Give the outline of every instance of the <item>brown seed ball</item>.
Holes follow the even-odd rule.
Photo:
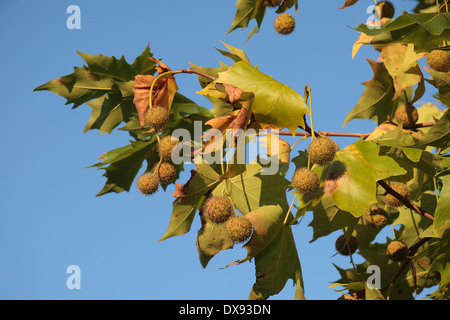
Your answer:
[[[406,244],[401,241],[394,240],[389,243],[387,247],[387,254],[390,259],[395,262],[399,262],[404,260],[407,257],[408,251]]]
[[[388,215],[386,211],[384,209],[377,206],[373,206],[367,210],[364,216],[364,219],[367,224],[372,227],[377,229],[381,229],[387,225],[388,221]]]
[[[280,6],[280,5],[282,1],[283,0],[264,0],[263,2],[263,6],[266,7],[276,7]]]
[[[158,152],[159,156],[164,160],[162,161],[171,161],[172,157],[172,152],[174,149],[179,143],[178,139],[174,137],[170,136],[164,136],[158,144]]]
[[[398,193],[408,200],[410,199],[410,189],[406,184],[398,182],[392,182],[390,185],[391,188]],[[403,203],[392,195],[390,194],[386,194],[383,199],[386,204],[392,207],[399,207],[403,205]]]
[[[312,194],[318,190],[320,186],[320,181],[319,177],[316,172],[305,167],[296,169],[293,175],[291,183],[294,189],[306,195]]]
[[[428,66],[436,71],[440,72],[444,72],[449,71],[450,67],[450,51],[438,50],[433,50],[428,54],[426,59]]]
[[[391,2],[389,1],[382,1],[378,3],[377,6],[379,9],[380,10],[376,10],[375,15],[378,20],[382,20],[380,19],[385,18],[392,19],[395,14],[395,8]]]
[[[397,120],[398,124],[403,124],[404,127],[411,127],[415,124],[417,123],[419,117],[417,109],[412,105],[410,104],[406,104],[398,107],[395,112],[395,119]]]
[[[226,223],[226,230],[228,237],[236,243],[240,243],[244,242],[249,239],[252,234],[253,228],[251,222],[244,216],[236,216],[229,219]]]
[[[335,243],[335,247],[338,252],[342,255],[346,255],[347,256],[356,252],[358,244],[356,238],[352,236],[350,236],[348,240],[346,239],[345,235],[340,235],[342,236],[338,237]]]
[[[207,199],[204,203],[202,208],[205,218],[214,223],[223,223],[229,219],[233,214],[233,206],[231,202],[228,197],[224,196],[214,196]]]
[[[176,168],[175,167],[172,163],[166,162],[162,162],[159,167],[158,170],[157,175],[159,179],[160,183],[161,183],[165,185],[172,183],[176,180],[177,172]],[[152,172],[156,169],[157,164],[153,167]]]
[[[168,123],[169,121],[169,112],[164,108],[156,106],[154,106],[148,110],[145,116],[145,122],[147,126],[154,129],[158,132],[162,131]]]
[[[312,140],[309,146],[308,151],[308,155],[310,160],[312,164],[324,165],[328,164],[333,161],[336,154],[339,148],[335,142],[331,138],[326,136],[321,136],[323,137],[318,137]]]
[[[282,13],[275,19],[274,24],[275,29],[279,34],[286,35],[292,33],[295,28],[295,18],[291,15],[286,13]]]
[[[140,192],[145,195],[150,195],[154,193],[158,190],[159,184],[159,180],[157,176],[150,173],[145,173],[138,178],[137,182],[137,186]]]

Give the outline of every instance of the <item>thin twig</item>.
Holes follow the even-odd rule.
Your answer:
[[[196,74],[206,78],[212,81],[215,81],[217,78],[206,74],[202,72],[196,70],[191,67],[191,68],[181,70],[181,73],[185,73]]]
[[[383,187],[386,191],[386,192],[390,194],[399,200],[407,207],[411,209],[420,214],[426,218],[432,221],[434,221],[434,216],[410,201],[401,195],[389,186],[390,185],[385,182],[386,181],[380,180],[376,182]]]

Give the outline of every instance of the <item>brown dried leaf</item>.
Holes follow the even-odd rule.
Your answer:
[[[134,96],[134,103],[138,112],[139,120],[142,128],[145,124],[145,114],[149,108],[149,97],[151,85],[155,81],[156,77],[152,75],[136,75],[133,88]],[[168,112],[170,110],[175,94],[179,90],[173,75],[171,74],[158,79],[153,88],[152,99],[152,105],[165,108]],[[149,59],[158,63],[157,69],[160,74],[170,71],[169,67],[155,58],[149,57]]]
[[[358,0],[346,0],[343,6],[340,8],[338,9],[342,9],[352,6],[358,2]]]

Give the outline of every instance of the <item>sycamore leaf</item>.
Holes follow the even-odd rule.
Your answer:
[[[291,228],[287,225],[283,224],[277,233],[275,238],[271,241],[269,245],[255,257],[255,269],[256,281],[249,295],[249,300],[257,300],[266,299],[273,295],[277,294],[282,290],[289,279],[292,279],[296,287],[296,299],[304,299],[303,292],[303,287],[302,272],[297,250]]]
[[[377,189],[377,181],[393,176],[404,174],[406,171],[399,166],[394,160],[387,156],[379,156],[379,146],[373,142],[360,139],[356,142],[337,152],[335,159],[324,172],[325,177],[324,187],[324,191],[330,195],[333,201],[339,209],[346,211],[357,217],[362,216],[365,212],[373,203],[377,203],[376,197]]]
[[[246,218],[249,219],[253,227],[253,233],[251,239],[243,246],[247,251],[247,256],[245,259],[240,261],[241,263],[250,260],[267,247],[271,243],[282,227],[286,213],[280,206],[274,205],[270,206],[263,206],[246,214]]]
[[[438,13],[410,14],[405,12],[395,19],[391,19],[379,28],[371,28],[367,25],[361,24],[356,30],[375,37],[371,40],[371,44],[381,44],[396,43],[413,44],[417,53],[428,52],[440,46],[442,42],[450,40],[450,13]]]
[[[310,113],[302,97],[294,90],[266,75],[246,62],[240,61],[231,66],[227,71],[219,73],[219,77],[215,82],[220,83],[229,84],[241,89],[246,92],[252,92],[255,96],[252,108],[254,114],[257,122],[260,123],[263,128],[272,127],[281,129],[286,128],[290,129],[293,134],[296,132],[298,126],[304,127],[304,115]],[[197,93],[207,95],[212,95],[205,89]]]
[[[446,106],[450,106],[450,77],[449,73],[445,72],[439,72],[434,70],[430,68],[425,67],[426,70],[430,73],[433,78],[430,80],[426,80],[438,89],[438,93],[436,98],[446,105]]]
[[[96,195],[99,196],[112,192],[119,193],[125,191],[129,191],[132,184],[144,160],[148,157],[150,152],[156,148],[156,138],[152,138],[151,140],[145,141],[132,142],[131,145],[117,149],[119,152],[113,151],[103,157],[104,160],[109,160],[107,162],[95,164],[94,166],[99,167],[105,171],[104,175],[107,179],[104,188]],[[107,163],[108,167],[104,167]],[[112,155],[116,155],[113,158]]]
[[[423,75],[417,60],[425,56],[425,53],[417,54],[414,50],[414,45],[410,44],[406,45],[395,43],[383,47],[382,50],[380,59],[384,62],[384,65],[392,78],[395,91],[393,99],[397,99],[405,89],[413,86],[422,81]]]
[[[156,79],[156,77],[152,75],[136,75],[133,88],[134,96],[134,103],[138,112],[141,127],[144,127],[145,123],[145,115],[150,106],[149,103],[150,90],[152,85]],[[168,111],[170,111],[174,97],[178,89],[174,76],[171,73],[157,80],[153,87],[152,98],[152,107],[156,106],[164,108]],[[149,57],[150,60],[155,61],[158,65],[156,68],[160,74],[170,71],[170,68],[159,60]]]
[[[123,122],[127,122],[131,119],[133,107],[131,99],[123,99],[119,94],[108,94],[87,103],[87,105],[93,109],[89,120],[85,127],[84,132],[94,129],[99,129],[102,135],[104,132],[111,133],[113,129]]]
[[[310,243],[318,239],[318,238],[326,236],[338,230],[345,228],[353,229],[356,224],[358,223],[358,219],[346,211],[340,210],[332,200],[328,194],[326,194],[317,205],[313,207],[313,219],[309,225],[313,228],[313,237]]]
[[[217,254],[221,251],[233,248],[234,243],[227,234],[225,224],[219,224],[211,222],[205,219],[202,219],[202,226],[198,232],[196,244],[199,255],[199,260],[204,269],[210,260]]]
[[[422,154],[422,150],[417,148],[411,148],[409,147],[415,144],[417,140],[412,137],[410,132],[403,130],[401,126],[393,126],[384,134],[380,138],[372,140],[382,146],[387,146],[399,149],[412,161],[417,163],[421,158]]]
[[[393,100],[395,93],[394,85],[392,79],[383,63],[378,63],[374,61],[367,59],[372,68],[374,75],[374,77],[369,81],[364,82],[365,90],[355,107],[350,111],[343,123],[343,128],[351,119],[371,119],[380,124],[384,122],[391,113],[397,102]]]
[[[220,181],[217,179],[218,175],[216,171],[210,166],[205,162],[197,165],[197,170],[192,171],[191,179],[183,186],[182,190],[177,193],[178,198],[173,203],[173,209],[169,225],[167,231],[159,241],[161,241],[176,236],[182,235],[189,232],[195,214],[202,204],[204,195],[213,190]]]
[[[236,208],[244,215],[265,205],[279,205],[287,212],[289,206],[287,202],[286,193],[290,182],[278,171],[274,174],[264,174],[262,171],[269,168],[258,163],[251,162],[247,165],[245,171],[229,179],[223,180],[212,193],[219,195],[226,193],[229,195]]]
[[[435,214],[435,218],[433,226],[434,230],[437,235],[441,237],[446,229],[450,229],[450,175],[446,175],[441,178],[443,182],[443,187],[440,193]]]
[[[419,148],[425,146],[432,146],[445,149],[450,145],[450,111],[448,108],[442,116],[430,130],[424,135],[422,139],[415,144],[414,147]]]

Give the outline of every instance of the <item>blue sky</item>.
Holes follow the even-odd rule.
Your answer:
[[[115,1],[99,0],[16,1],[6,0],[0,2],[0,35],[3,47],[0,52],[2,107],[0,142],[2,150],[0,178],[0,257],[0,299],[246,299],[254,281],[254,263],[246,263],[224,269],[220,268],[237,259],[244,258],[247,252],[239,246],[217,255],[204,270],[199,263],[195,242],[200,223],[197,216],[189,234],[159,242],[170,220],[173,187],[153,198],[142,197],[133,187],[131,192],[94,197],[104,184],[103,172],[88,167],[104,152],[128,143],[128,134],[118,131],[110,135],[92,131],[82,134],[92,108],[84,105],[72,111],[63,98],[48,92],[32,92],[34,88],[56,77],[71,73],[74,67],[84,63],[76,51],[119,57],[123,55],[130,63],[149,45],[156,58],[160,58],[174,70],[189,67],[189,62],[208,67],[218,67],[220,59],[228,63],[214,48],[225,49],[220,41],[245,50],[252,63],[258,65],[260,70],[302,94],[306,83],[312,87],[315,129],[326,131],[367,132],[374,130],[374,123],[367,121],[352,121],[345,128],[341,128],[346,115],[356,103],[365,89],[360,83],[372,78],[372,72],[365,58],[377,60],[377,53],[370,47],[362,48],[355,59],[351,59],[351,48],[358,35],[352,28],[367,20],[366,7],[374,2],[367,0],[345,10],[337,10],[345,1],[300,1],[295,33],[280,37],[272,28],[275,12],[268,12],[260,32],[243,46],[250,29],[238,30],[226,35],[235,13],[235,1],[185,0],[160,1],[146,0]],[[327,287],[340,277],[331,263],[347,268],[352,266],[347,258],[335,256],[334,241],[338,233],[311,243],[313,229],[307,226],[312,218],[310,212],[294,231],[308,299],[336,299],[340,295]],[[178,75],[177,82],[181,93],[208,108],[212,107],[205,98],[195,93],[200,89],[196,76]],[[81,290],[68,290],[66,286],[66,267],[77,264],[81,270]],[[81,8],[81,30],[68,30],[66,8],[73,3]],[[294,289],[290,280],[283,291],[271,299],[293,299]],[[411,1],[396,1],[398,12],[411,9],[415,3]],[[348,139],[335,139],[342,147],[356,140]],[[305,141],[296,145],[296,150],[308,147]]]

